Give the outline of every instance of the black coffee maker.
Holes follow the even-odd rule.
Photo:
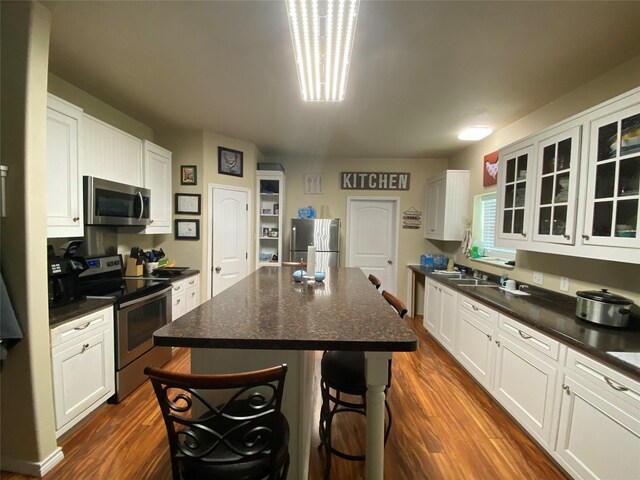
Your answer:
[[[53,247],[48,244],[48,289],[49,307],[52,308],[69,304],[81,299],[78,289],[78,276],[90,267],[84,258],[75,254],[82,241],[72,241],[65,244],[66,249],[62,257],[55,255]]]

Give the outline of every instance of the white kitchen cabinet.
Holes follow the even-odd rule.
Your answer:
[[[423,325],[440,344],[453,353],[456,326],[458,302],[458,294],[456,291],[444,286],[440,283],[427,278],[425,286],[425,311],[423,319]]]
[[[144,185],[142,150],[142,141],[135,137],[89,115],[84,114],[82,134],[80,135],[81,143],[81,170],[83,175],[87,175],[125,184],[141,187]]]
[[[575,241],[576,218],[578,198],[577,192],[581,125],[568,128],[564,125],[550,131],[537,142],[537,161],[535,166],[536,180],[536,192],[534,200],[534,210],[533,241],[540,241],[573,245]]]
[[[284,172],[259,170],[256,175],[257,182],[256,203],[258,211],[256,215],[257,221],[256,232],[257,240],[256,251],[257,257],[256,261],[257,269],[264,265],[279,266],[282,261],[283,212],[285,197],[285,177]]]
[[[590,117],[589,126],[590,136],[589,143],[588,182],[586,192],[586,208],[584,234],[583,238],[586,245],[598,245],[616,247],[640,248],[640,220],[638,214],[640,198],[640,98],[633,105],[628,102],[618,102],[598,112]]]
[[[474,378],[490,392],[493,377],[495,348],[493,343],[494,331],[494,326],[476,315],[471,314],[466,310],[460,309],[458,315],[456,346],[455,355],[457,359]]]
[[[496,217],[496,238],[520,241],[526,239],[530,232],[530,221],[533,204],[532,200],[535,180],[534,169],[534,146],[532,138],[500,151],[499,157],[498,192],[497,199],[498,211]]]
[[[640,383],[621,375],[622,381],[612,381],[606,372],[611,370],[604,366],[601,373],[591,376],[583,376],[569,366],[564,375],[562,400],[558,436],[554,457],[575,479],[640,479],[640,409],[621,397],[631,390],[637,394],[640,390]],[[599,372],[597,366],[594,372]]]
[[[51,330],[52,378],[53,383],[56,429],[56,437],[62,435],[115,393],[113,307],[109,307],[71,321]]]
[[[145,229],[145,233],[150,234],[164,234],[172,232],[172,183],[171,179],[172,157],[171,152],[144,139],[143,143],[144,157],[144,187],[151,190],[150,223]]]
[[[469,192],[469,170],[448,170],[427,181],[426,189],[425,216],[425,225],[424,238],[447,241],[461,241],[464,231],[465,220],[468,214]]]
[[[79,168],[79,136],[82,131],[82,110],[59,98],[49,94],[47,113],[47,237],[80,237],[84,235],[82,178]]]
[[[560,347],[558,342],[501,314],[495,337],[496,353],[495,370],[492,393],[507,411],[547,449],[551,449],[554,430],[554,410],[556,399],[558,373],[560,368],[558,357]]]
[[[640,264],[640,221],[637,216],[640,205],[640,91],[639,87],[509,146],[501,149],[498,182],[498,211],[496,217],[496,246],[556,254]],[[527,173],[521,176],[525,165]]]
[[[195,308],[200,304],[199,283],[199,274],[198,274],[179,280],[172,282],[172,321],[174,321],[183,315]]]

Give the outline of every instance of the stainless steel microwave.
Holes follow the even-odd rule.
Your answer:
[[[84,176],[83,182],[85,225],[145,226],[150,224],[150,189],[114,182],[90,176]]]

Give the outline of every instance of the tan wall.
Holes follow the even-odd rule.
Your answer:
[[[451,159],[449,169],[467,169],[471,171],[471,203],[474,195],[495,191],[495,187],[482,188],[482,160],[484,155],[543,129],[640,85],[640,56],[639,56],[500,130],[481,142],[476,143]],[[570,278],[570,289],[568,293],[572,295],[579,290],[598,288],[606,288],[633,299],[636,304],[640,304],[640,265],[636,265],[548,254],[518,251],[516,261],[517,267],[509,273],[509,277],[531,284],[533,272],[538,271],[544,274],[544,288],[559,291],[560,275]],[[450,255],[456,254],[458,262],[483,270],[499,274],[505,271],[466,259],[461,255],[457,245],[449,245],[445,248]]]
[[[83,109],[84,112],[107,123],[136,137],[148,140],[153,141],[154,137],[154,133],[152,129],[142,123],[114,108],[98,98],[71,84],[52,73],[49,73],[48,80],[48,91],[52,94],[61,98]]]
[[[1,72],[1,109],[2,163],[9,166],[7,185],[7,217],[1,220],[2,272],[18,318],[26,336],[9,353],[0,376],[1,385],[0,410],[1,422],[2,468],[26,471],[22,468],[43,461],[57,450],[55,435],[49,335],[46,265],[46,196],[41,194],[46,188],[46,103],[49,36],[51,21],[50,12],[40,4],[28,2],[1,2]]]
[[[346,255],[346,217],[348,196],[400,196],[400,213],[413,207],[424,213],[424,196],[426,180],[446,170],[447,161],[440,159],[419,160],[411,159],[371,159],[359,158],[299,159],[288,159],[268,158],[267,162],[281,163],[285,167],[286,185],[284,236],[284,252],[288,252],[289,246],[290,218],[297,218],[298,209],[310,205],[315,208],[319,217],[323,206],[327,207],[331,218],[340,218],[342,222],[340,247],[341,257],[341,265],[345,265]],[[410,191],[389,191],[341,190],[339,176],[344,171],[411,172]],[[440,251],[438,246],[423,238],[423,229],[415,230],[404,229],[400,227],[398,253],[397,295],[401,298],[406,298],[406,273],[405,264],[418,264],[421,253]],[[304,195],[304,174],[323,174],[324,195]],[[284,257],[288,259],[288,253],[283,253]]]

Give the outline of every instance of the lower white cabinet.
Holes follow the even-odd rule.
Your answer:
[[[574,478],[585,479],[640,479],[640,383],[622,375],[595,361],[572,350],[569,350],[562,388],[558,437],[554,456]]]
[[[459,309],[458,317],[457,334],[455,355],[458,360],[473,377],[488,390],[490,390],[493,371],[493,362],[494,352],[493,337],[494,326],[463,309]]]
[[[53,383],[56,429],[57,438],[75,425],[115,393],[113,307],[109,307],[64,324],[51,330],[52,377]]]
[[[458,294],[456,291],[446,287],[439,283],[428,279],[425,286],[425,303],[424,326],[443,346],[453,353],[454,349],[455,332],[458,303]]]
[[[172,283],[172,321],[174,321],[183,315],[195,308],[200,304],[199,285],[199,274],[197,274]]]

